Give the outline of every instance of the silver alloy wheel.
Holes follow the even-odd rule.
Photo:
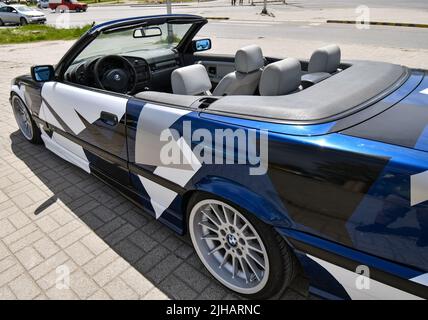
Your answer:
[[[241,213],[226,203],[212,199],[199,201],[192,209],[189,218],[189,230],[192,241],[198,255],[205,266],[217,280],[227,287],[241,294],[255,294],[264,288],[269,277],[269,262],[267,252],[262,240],[253,226]]]
[[[12,104],[15,118],[18,125],[23,135],[24,135],[26,139],[31,140],[32,140],[33,136],[33,130],[30,116],[27,109],[20,99],[16,96],[14,96],[12,100]]]

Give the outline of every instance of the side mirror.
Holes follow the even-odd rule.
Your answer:
[[[212,48],[212,44],[210,39],[201,39],[199,40],[194,40],[192,41],[193,49],[194,52],[206,51]]]
[[[17,14],[18,13],[17,10],[13,9],[15,10],[12,10],[12,14],[13,13]]]
[[[53,66],[49,65],[44,65],[40,66],[33,66],[31,69],[31,74],[33,79],[37,82],[45,82],[50,81],[54,79],[55,73]]]

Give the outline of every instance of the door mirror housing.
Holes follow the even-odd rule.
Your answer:
[[[31,69],[31,74],[33,79],[37,82],[45,82],[53,80],[55,76],[55,72],[53,66],[51,65],[43,65],[39,66],[33,66]]]
[[[212,48],[212,44],[210,39],[200,39],[198,40],[194,40],[192,41],[193,51],[196,52],[206,51]]]

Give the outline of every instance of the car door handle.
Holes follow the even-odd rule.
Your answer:
[[[114,114],[108,112],[102,111],[101,113],[100,120],[106,124],[112,126],[116,126],[118,123],[118,117]]]

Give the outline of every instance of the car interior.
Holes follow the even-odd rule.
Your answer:
[[[341,63],[341,49],[333,44],[316,49],[307,62],[292,58],[279,59],[265,56],[258,45],[249,45],[241,48],[233,55],[208,54],[202,51],[211,49],[211,39],[192,40],[196,33],[186,38],[187,31],[183,21],[176,21],[174,32],[183,28],[183,34],[178,37],[175,33],[167,37],[172,20],[165,24],[153,25],[130,30],[131,38],[144,40],[155,49],[145,49],[138,43],[131,48],[120,50],[122,45],[128,45],[128,42],[112,44],[121,37],[108,37],[93,47],[106,48],[110,51],[94,51],[88,56],[77,57],[64,73],[64,80],[81,85],[133,96],[138,99],[185,108],[203,109],[208,112],[253,117],[263,117],[275,120],[304,121],[318,121],[364,105],[404,79],[407,73],[405,67],[386,63],[361,61],[349,63]],[[347,92],[347,95],[338,95],[337,92]],[[185,41],[186,46],[180,46]]]
[[[233,95],[260,95],[265,96],[284,95],[302,90],[328,78],[334,74],[341,71],[340,67],[340,48],[334,44],[316,50],[312,55],[307,65],[307,70],[302,70],[303,63],[293,58],[274,61],[271,57],[270,61],[263,56],[262,49],[256,45],[248,45],[238,50],[232,59],[226,56],[216,57],[221,61],[214,61],[215,55],[210,55],[210,60],[204,60],[204,56],[194,54],[197,61],[183,67],[178,53],[170,54],[151,63],[146,58],[116,55],[109,55],[86,60],[81,63],[71,65],[65,76],[66,80],[75,83],[116,92],[137,95],[146,91],[152,91],[168,93],[179,95],[210,95],[218,97]]]

